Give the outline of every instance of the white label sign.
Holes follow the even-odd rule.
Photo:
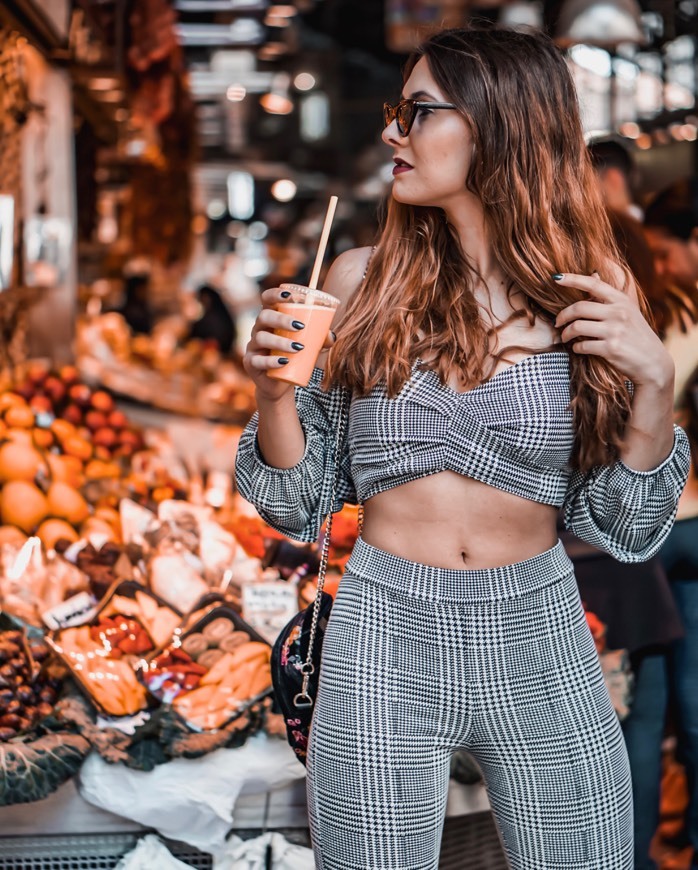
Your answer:
[[[298,611],[298,594],[296,582],[274,581],[265,581],[243,584],[242,592],[243,618],[272,644],[281,630]]]
[[[43,623],[50,629],[55,630],[81,625],[92,620],[96,614],[98,602],[94,596],[87,592],[81,592],[42,614]]]

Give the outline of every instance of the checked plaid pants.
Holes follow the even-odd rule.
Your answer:
[[[308,754],[308,805],[316,866],[322,870],[437,870],[452,751],[463,747],[472,753],[483,771],[492,809],[511,868],[519,870],[633,870],[631,779],[623,737],[602,677],[598,659],[579,598],[573,568],[561,544],[531,559],[495,569],[455,571],[419,565],[377,549],[359,539],[340,585],[324,641],[320,683]]]

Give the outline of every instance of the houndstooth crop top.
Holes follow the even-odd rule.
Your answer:
[[[647,560],[659,550],[671,528],[690,465],[689,443],[684,431],[675,425],[673,451],[658,467],[649,471],[632,470],[620,460],[582,473],[569,467],[574,435],[570,399],[569,357],[564,350],[525,357],[468,392],[457,392],[440,383],[437,373],[415,362],[410,379],[393,400],[380,385],[364,397],[352,397],[341,456],[337,502],[330,504],[335,468],[335,440],[341,405],[341,389],[322,390],[323,371],[316,368],[308,387],[296,389],[296,405],[306,438],[305,454],[294,468],[280,469],[266,465],[257,445],[257,414],[252,418],[241,438],[236,459],[237,488],[271,526],[297,541],[315,541],[327,512],[339,510],[343,503],[362,503],[380,492],[447,469],[536,502],[563,508],[564,525],[577,536],[627,563]]]

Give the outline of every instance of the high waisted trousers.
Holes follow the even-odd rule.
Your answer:
[[[469,749],[483,770],[491,806],[512,870],[633,870],[631,779],[622,733],[606,689],[569,560],[561,544],[533,558],[507,566],[483,570],[446,570],[409,562],[358,540],[339,588],[324,641],[319,692],[311,731],[308,759],[308,804],[316,867],[325,870],[433,870],[437,869],[448,787],[450,755],[459,748]]]

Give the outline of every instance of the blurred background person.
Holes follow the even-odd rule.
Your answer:
[[[235,322],[220,293],[211,284],[204,284],[197,289],[196,294],[202,310],[199,318],[193,322],[190,329],[189,338],[205,341],[215,341],[222,355],[229,355],[235,343],[236,337],[236,327]]]
[[[635,202],[633,194],[635,167],[631,153],[618,141],[611,138],[591,139],[587,146],[605,203],[608,209],[629,215],[637,220],[642,220],[642,208]]]
[[[679,180],[657,194],[647,207],[645,221],[647,236],[654,254],[657,271],[669,286],[662,298],[649,300],[656,312],[660,334],[676,365],[675,392],[676,421],[684,425],[691,439],[693,462],[690,476],[679,503],[676,523],[659,555],[666,570],[683,623],[685,636],[673,645],[671,663],[671,686],[675,696],[679,760],[685,765],[689,794],[689,805],[682,840],[693,848],[692,867],[698,867],[698,477],[696,473],[698,454],[696,397],[694,390],[698,374],[698,178]]]
[[[634,826],[634,870],[657,870],[658,866],[651,854],[651,845],[660,820],[660,791],[662,771],[662,747],[665,731],[670,679],[670,658],[674,643],[683,636],[682,622],[663,565],[657,556],[644,563],[623,564],[608,554],[562,531],[561,538],[574,565],[581,597],[587,609],[596,615],[607,626],[606,643],[608,649],[623,649],[628,652],[633,679],[629,713],[621,722],[631,769],[633,792]],[[647,298],[662,297],[651,251],[639,222],[624,212],[607,209],[617,245]]]
[[[121,305],[116,309],[123,317],[134,334],[150,334],[153,328],[154,320],[149,298],[150,284],[150,276],[146,273],[129,274],[125,277],[124,292],[124,299]]]

